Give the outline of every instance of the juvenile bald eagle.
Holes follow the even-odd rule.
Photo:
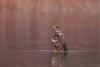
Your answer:
[[[52,26],[53,31],[51,39],[52,42],[54,47],[54,50],[59,51],[67,51],[68,49],[68,45],[63,34],[60,30],[59,26]]]

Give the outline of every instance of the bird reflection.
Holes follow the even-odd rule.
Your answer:
[[[66,59],[67,53],[65,52],[53,52],[51,59],[51,67],[65,67]]]

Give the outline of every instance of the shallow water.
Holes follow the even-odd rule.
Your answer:
[[[72,50],[74,51],[62,52],[53,52],[50,50],[33,50],[35,51],[31,50],[12,50],[8,49],[10,50],[5,49],[1,49],[0,52],[0,67],[100,67],[100,60],[99,55],[100,57],[100,51],[98,50],[84,50],[86,51],[82,50],[80,51],[76,51]]]

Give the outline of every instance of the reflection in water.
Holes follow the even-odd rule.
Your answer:
[[[54,52],[52,57],[51,60],[51,66],[54,67],[65,67],[65,64],[66,60],[65,60],[67,53],[61,52]]]
[[[94,50],[96,51],[91,50],[93,51],[88,50],[90,51],[85,50],[87,51],[84,50],[80,51],[74,51],[76,50],[72,51],[68,51],[67,53],[61,52],[56,52],[41,50],[35,50],[37,51],[29,50],[15,50],[3,49],[1,50],[0,48],[0,67],[100,67],[100,51]]]

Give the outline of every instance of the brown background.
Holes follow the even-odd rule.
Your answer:
[[[0,0],[0,49],[5,49],[20,50],[38,50],[38,49],[42,50],[46,50],[51,49],[51,45],[49,34],[50,36],[50,26],[55,25],[53,24],[60,26],[69,44],[70,48],[70,50],[99,50],[100,48],[100,30],[99,32],[100,26],[100,7],[99,3],[100,4],[99,0]]]

